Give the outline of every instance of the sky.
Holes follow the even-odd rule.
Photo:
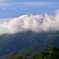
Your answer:
[[[30,30],[34,32],[49,32],[53,31],[51,32],[59,31],[59,0],[0,0],[0,34],[12,34],[16,33]]]
[[[54,14],[54,11],[59,9],[59,0],[0,0],[0,18],[13,18],[18,17],[22,15],[26,14],[30,15],[28,14],[39,15],[39,14],[42,15],[46,13],[50,14]]]

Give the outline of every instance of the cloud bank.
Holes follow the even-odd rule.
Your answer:
[[[8,22],[6,22],[0,23],[0,34],[12,34],[20,32],[22,32],[30,30],[34,32],[40,32],[38,33],[42,32],[46,32],[55,31],[59,31],[59,11],[58,9],[55,13],[55,15],[51,15],[45,14],[44,16],[40,15],[23,15],[17,18],[14,18]]]
[[[25,8],[29,7],[33,7],[36,6],[34,7],[38,6],[37,7],[50,8],[59,8],[58,4],[59,6],[59,2],[19,2],[21,1],[17,2],[16,2],[12,0],[0,0],[0,9],[5,10],[12,9],[10,10],[15,10],[25,7]]]

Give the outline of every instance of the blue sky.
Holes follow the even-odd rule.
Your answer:
[[[39,32],[37,31],[42,32],[43,30],[43,32],[58,31],[59,31],[59,0],[0,0],[0,34],[5,34],[6,33],[10,34],[17,33],[23,31],[31,30],[35,32]]]
[[[59,8],[59,0],[0,0],[0,18],[13,18],[18,17],[25,14],[29,14],[38,15],[42,15],[46,13],[51,14],[53,14],[55,10],[58,10]]]

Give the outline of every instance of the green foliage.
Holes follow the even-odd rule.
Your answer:
[[[8,34],[0,35],[0,56],[2,56],[11,52],[12,52],[23,49],[27,47],[32,46],[36,44],[38,44],[42,42],[47,38],[48,34],[49,33],[40,33],[42,34],[38,33],[34,33],[30,31],[26,31],[28,32],[24,32],[13,34]],[[43,36],[43,37],[42,38],[42,36]]]
[[[15,59],[13,57],[9,57],[11,58],[7,58],[10,59]]]
[[[54,47],[49,48],[49,50],[48,50],[50,53],[55,52],[59,52],[59,48],[52,46]]]
[[[45,52],[41,52],[29,57],[16,56],[13,58],[9,58],[12,59],[59,59],[59,48],[55,47],[52,47],[48,49],[49,50]],[[58,51],[58,52],[57,53],[57,51]]]
[[[2,35],[2,36],[0,36],[1,42],[0,42],[1,44],[0,44],[0,55],[6,54],[6,55],[3,56],[2,57],[0,57],[0,59],[8,59],[9,57],[13,57],[15,56],[18,55],[18,56],[20,55],[20,56],[30,56],[33,55],[41,51],[47,51],[48,48],[50,48],[51,46],[56,46],[59,47],[59,32],[55,32],[55,33],[40,33],[40,34],[39,33],[36,34],[36,33],[33,33],[29,31],[28,32],[24,32],[24,33],[17,33],[17,34],[13,34],[13,35],[6,35],[6,36],[4,36]],[[47,57],[44,57],[46,59],[48,56]],[[20,48],[22,48],[21,51]],[[45,55],[48,54],[48,52]],[[6,54],[6,53],[9,53],[9,54]],[[25,48],[26,46],[27,48]],[[51,55],[48,55],[51,56]],[[27,57],[30,58],[30,57]],[[40,43],[38,44],[38,43]],[[13,52],[13,51],[15,51]],[[12,52],[10,53],[10,52]],[[41,41],[42,40],[42,41]],[[16,44],[15,44],[16,43]],[[32,45],[33,45],[33,46]],[[29,46],[30,46],[30,47]],[[23,48],[24,48],[24,49]],[[19,50],[18,49],[19,49]],[[17,51],[16,51],[17,50]]]

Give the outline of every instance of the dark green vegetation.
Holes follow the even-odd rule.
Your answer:
[[[38,37],[41,37],[41,35],[42,35],[43,41],[41,41],[41,43],[38,44],[38,43],[32,46],[17,51],[14,51],[14,52],[5,55],[4,56],[0,57],[0,59],[8,59],[9,57],[13,57],[17,55],[19,56],[20,55],[20,56],[30,56],[33,55],[41,51],[47,51],[48,48],[50,48],[51,46],[56,46],[59,47],[59,32],[53,33],[47,35],[47,33],[45,33],[43,35],[42,34],[41,35],[40,34],[32,34],[35,35],[35,37],[34,38],[36,37],[36,35],[40,35],[37,37],[37,41],[40,42],[38,41],[39,40]],[[45,35],[48,37],[45,37]],[[27,35],[29,35],[28,33]],[[30,38],[31,36],[29,37]],[[44,37],[45,37],[45,38]],[[33,40],[34,41],[34,40]],[[29,41],[28,41],[29,42]],[[36,41],[35,42],[36,42]],[[12,48],[11,48],[12,49]]]
[[[38,33],[33,33],[30,31],[26,31],[28,32],[24,32],[10,35],[6,34],[2,35],[0,35],[0,56],[4,55],[11,52],[23,49],[30,46],[35,45],[44,41],[48,35],[48,33],[40,33],[42,34]],[[43,37],[42,38],[42,36],[43,36]]]
[[[47,50],[49,51],[43,52],[43,51],[32,56],[28,57],[16,56],[8,58],[11,59],[59,59],[59,48],[55,47],[52,47]]]

